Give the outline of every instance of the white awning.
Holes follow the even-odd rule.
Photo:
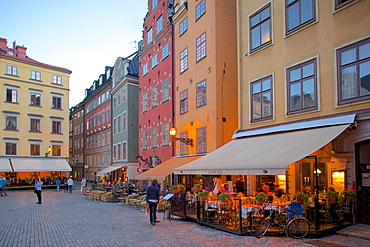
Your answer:
[[[14,170],[14,172],[43,171],[70,171],[72,170],[66,159],[62,158],[59,159],[55,158],[46,157],[34,158],[22,157],[18,157],[16,158],[11,158],[11,160]]]
[[[12,171],[9,161],[9,157],[0,157],[0,172],[8,172]]]
[[[150,169],[136,176],[135,179],[142,180],[150,180],[154,179],[161,180],[165,180],[165,177],[170,174],[173,173],[175,168],[179,167],[197,159],[204,156],[186,156],[184,157],[174,157],[153,168]]]
[[[293,131],[236,139],[231,141],[223,146],[201,158],[173,170],[175,174],[192,174],[215,175],[276,175],[285,174],[287,166],[313,153],[331,141],[347,128],[349,124],[342,125]]]
[[[102,175],[107,174],[113,171],[121,168],[127,166],[125,165],[114,165],[110,166],[102,170],[97,173],[97,176],[104,176]]]

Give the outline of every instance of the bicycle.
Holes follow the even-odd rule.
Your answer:
[[[279,214],[275,217],[271,217],[275,214],[276,210],[271,210],[268,216],[264,219],[262,221],[256,230],[255,235],[258,238],[262,238],[268,230],[274,224],[279,226],[278,230],[282,233],[286,233],[288,237],[296,239],[303,238],[309,233],[310,229],[310,224],[308,220],[304,216],[298,215],[300,210],[294,209],[288,209],[287,212],[292,214],[290,221],[289,219],[285,221],[285,224],[277,221],[276,219],[280,217]],[[303,205],[297,204],[301,207]]]

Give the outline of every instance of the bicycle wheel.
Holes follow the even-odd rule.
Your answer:
[[[260,238],[265,235],[265,234],[269,228],[271,223],[271,219],[267,218],[263,220],[259,225],[256,230],[255,235],[258,238]]]
[[[310,229],[310,223],[304,218],[295,218],[289,222],[287,228],[287,235],[295,239],[303,238],[304,237],[309,233]]]

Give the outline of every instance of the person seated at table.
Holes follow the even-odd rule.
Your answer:
[[[279,185],[275,185],[275,191],[274,195],[278,198],[281,199],[279,198],[283,198],[284,193],[285,194],[283,189],[281,189]]]
[[[306,186],[303,190],[303,193],[305,193],[309,195],[310,197],[311,195],[311,187],[310,186]]]
[[[269,201],[269,202],[273,201],[273,194],[270,190],[270,187],[269,186],[265,184],[265,185],[262,186],[262,192],[264,192],[268,197],[267,201]]]

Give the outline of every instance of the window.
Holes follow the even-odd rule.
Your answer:
[[[316,20],[315,7],[315,0],[286,0],[286,29],[287,34],[288,34]]]
[[[288,114],[291,114],[310,110],[317,109],[317,89],[316,82],[317,84],[316,65],[316,59],[314,59],[309,61],[295,66],[287,69],[288,91]]]
[[[150,44],[152,42],[153,38],[153,32],[152,27],[147,33],[147,44]]]
[[[197,128],[196,132],[197,134],[197,149],[197,153],[206,153],[207,149],[206,144],[207,144],[206,140],[206,127],[200,127],[202,128]]]
[[[357,0],[335,0],[335,8],[336,10],[341,8]]]
[[[196,20],[198,20],[201,16],[205,14],[205,0],[202,0],[196,7]]]
[[[117,151],[116,153],[117,146],[115,145],[113,145],[113,161],[116,161],[117,157]]]
[[[158,54],[155,54],[153,55],[151,61],[152,59],[152,67],[150,68],[153,68],[157,66],[158,64]]]
[[[32,118],[30,120],[30,131],[33,132],[41,132],[41,121],[40,119]]]
[[[6,102],[17,103],[18,101],[18,96],[17,98],[18,90],[16,89],[7,88],[6,91]]]
[[[8,155],[17,155],[17,143],[15,142],[6,142],[6,150],[5,154]]]
[[[143,68],[143,75],[144,77],[147,73],[148,75],[148,63],[145,63],[142,68]]]
[[[113,134],[114,136],[117,132],[117,120],[115,117],[113,120]]]
[[[144,92],[146,93],[143,93],[142,106],[142,112],[144,112],[148,110],[148,92]]]
[[[31,98],[30,105],[33,106],[41,106],[41,94],[39,93],[31,93]]]
[[[180,155],[188,155],[188,146],[190,145],[185,144],[187,143],[180,142]],[[180,138],[184,138],[187,139],[188,137],[188,133],[187,131],[185,132],[181,132],[180,134]]]
[[[199,61],[206,56],[206,33],[201,34],[196,40],[196,59],[197,63]]]
[[[188,91],[187,89],[183,91],[180,94],[180,114],[184,114],[184,113],[188,112]]]
[[[11,65],[7,65],[7,69],[6,73],[7,75],[11,75],[18,76],[18,67],[16,66]]]
[[[200,107],[205,105],[207,104],[206,95],[206,80],[204,80],[196,84],[196,107]]]
[[[38,71],[31,70],[31,77],[30,77],[31,79],[41,81],[41,73],[42,72]]]
[[[143,130],[142,133],[142,149],[145,150],[143,149],[148,149],[148,141],[147,143],[148,139],[148,135],[147,130]]]
[[[117,106],[117,97],[113,97],[113,108],[116,108]]]
[[[186,48],[181,52],[180,53],[180,73],[182,73],[188,69],[188,48]]]
[[[120,114],[117,118],[117,133],[121,132],[121,125],[122,121],[121,123],[122,119],[121,121],[122,118]]]
[[[163,60],[167,57],[169,56],[169,43],[167,43],[163,46],[162,47],[162,60]]]
[[[17,116],[14,116],[6,115],[5,120],[5,129],[8,130],[17,130]]]
[[[122,115],[122,129],[124,132],[127,128],[127,116],[126,112],[123,112]]]
[[[59,121],[52,121],[52,133],[55,134],[62,134],[61,126],[61,122]]]
[[[61,156],[61,145],[52,145],[52,156]]]
[[[30,155],[36,156],[40,156],[40,144],[30,144]]]
[[[53,79],[52,83],[54,84],[58,84],[61,85],[62,83],[62,77],[61,76],[53,75]]]
[[[256,13],[251,16],[250,16],[249,20],[250,24],[250,45],[251,49],[249,50],[253,50],[260,47],[271,43],[271,15],[270,10],[271,12],[270,4],[268,4],[268,5]]]
[[[162,146],[166,146],[169,145],[169,123],[166,123],[162,124]]]
[[[123,142],[122,145],[122,160],[127,160],[127,147],[126,142]]]
[[[359,42],[337,50],[338,82],[338,104],[342,104],[369,99],[370,99],[370,38],[364,40]]]
[[[179,27],[179,32],[180,36],[188,30],[188,17],[186,17],[180,22]]]
[[[151,130],[151,148],[159,146],[158,145],[158,128],[156,127],[152,127]]]
[[[120,162],[121,158],[121,144],[118,144],[117,147],[117,160],[119,160]]]
[[[162,31],[163,27],[163,19],[161,15],[157,20],[156,23],[156,33],[157,35]]]
[[[162,81],[162,88],[161,92],[162,96],[162,102],[164,102],[168,100],[169,100],[169,78],[166,78],[166,79]]]
[[[158,104],[158,93],[157,86],[153,86],[155,87],[152,87],[151,92],[151,108],[153,108],[157,106]]]
[[[258,80],[251,83],[250,87],[251,97],[251,105],[252,109],[251,112],[252,116],[251,117],[253,123],[260,120],[271,119],[272,117],[272,76],[268,76]]]
[[[126,100],[127,98],[127,89],[123,89],[122,94],[122,102]]]
[[[158,4],[158,0],[152,0],[152,11],[155,9]]]
[[[52,108],[55,109],[62,109],[61,102],[62,98],[60,97],[53,96],[52,99]]]

